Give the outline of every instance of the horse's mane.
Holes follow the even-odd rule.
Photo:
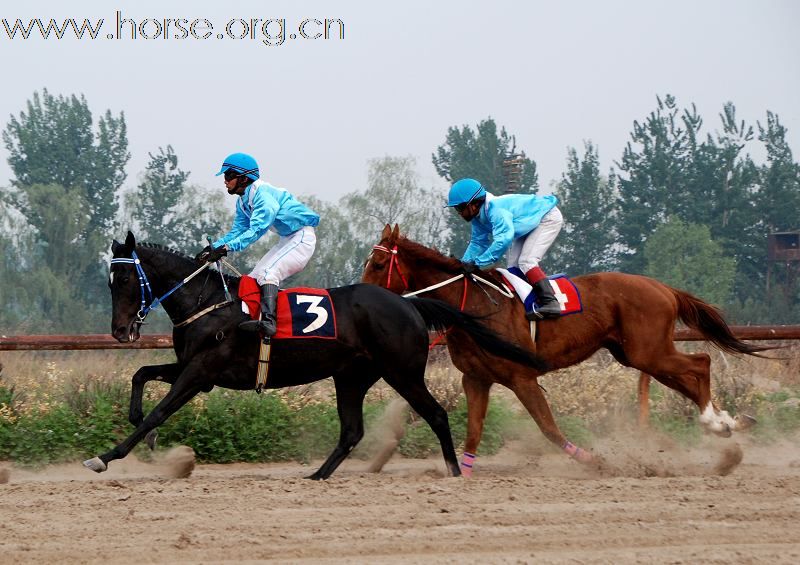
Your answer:
[[[172,255],[179,259],[187,261],[198,266],[202,266],[195,258],[175,249],[160,244],[148,242],[137,242],[136,246]],[[240,277],[223,273],[223,275],[227,282],[239,282]]]
[[[461,272],[462,264],[459,259],[452,257],[448,257],[435,249],[429,248],[410,239],[404,236],[400,236],[396,241],[397,245],[414,258],[430,264],[441,270],[452,273]]]

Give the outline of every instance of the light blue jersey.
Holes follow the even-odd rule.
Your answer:
[[[540,196],[528,194],[513,194],[498,196],[487,193],[485,201],[479,214],[471,221],[472,233],[470,242],[462,258],[462,262],[472,262],[482,268],[497,262],[516,239],[526,236],[538,226],[544,216],[558,204],[558,198],[553,195]]]
[[[232,251],[241,251],[260,238],[271,228],[281,236],[287,236],[307,226],[317,227],[320,217],[297,200],[285,189],[273,186],[259,179],[252,183],[238,199],[236,205],[236,212],[232,228],[227,234],[213,243],[213,247],[227,246]]]

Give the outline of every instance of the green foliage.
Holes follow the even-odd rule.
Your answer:
[[[759,140],[764,143],[767,153],[767,162],[761,169],[761,188],[757,197],[758,212],[769,232],[800,229],[800,172],[800,165],[794,161],[792,152],[786,140],[787,129],[780,122],[779,117],[771,112],[767,112],[767,120],[765,126],[758,122]]]
[[[182,203],[189,174],[178,167],[178,158],[172,146],[168,145],[166,149],[159,147],[156,154],[149,153],[150,160],[146,166],[145,172],[135,192],[133,192],[130,205],[132,214],[137,223],[135,232],[138,240],[156,242],[180,250],[183,242],[177,240],[180,229],[186,222],[179,214],[178,205]]]
[[[305,462],[326,457],[337,443],[339,436],[339,420],[334,403],[305,404],[294,410],[277,395],[226,391],[218,389],[183,407],[159,428],[159,446],[166,447],[178,444],[192,446],[199,461],[211,463],[278,461],[296,460]],[[46,409],[20,414],[12,410],[17,398],[12,391],[0,385],[0,409],[10,406],[10,420],[5,411],[0,412],[0,459],[8,459],[24,465],[41,465],[91,456],[108,450],[133,430],[127,420],[127,386],[115,385],[93,386],[84,391],[73,387]],[[493,402],[486,421],[481,451],[487,454],[495,453],[502,446],[514,416],[503,403]],[[440,452],[438,441],[425,422],[418,420],[408,424],[399,451],[405,455],[422,457]],[[456,444],[462,443],[466,433],[466,402],[462,399],[449,418]],[[384,403],[365,404],[364,412],[367,430],[377,421],[384,408]],[[145,411],[152,410],[153,402],[144,404]],[[369,456],[360,449],[356,456]]]
[[[377,242],[377,237],[386,224],[392,225],[399,224],[404,234],[420,243],[433,247],[441,247],[445,242],[445,222],[443,212],[442,195],[433,190],[422,188],[415,170],[416,162],[413,157],[387,157],[369,160],[367,190],[346,195],[340,202],[353,226],[353,231],[364,238],[363,243],[370,246]]]
[[[34,286],[41,278],[50,281],[50,287],[36,288],[39,293],[53,291],[58,307],[53,310],[47,309],[50,298],[44,297],[27,304],[25,322],[32,324],[39,319],[50,320],[49,327],[40,331],[75,330],[80,321],[83,331],[97,331],[98,314],[107,311],[107,304],[97,305],[94,298],[102,295],[106,282],[101,258],[115,225],[118,208],[118,191],[125,178],[124,167],[128,160],[126,125],[122,113],[117,118],[108,111],[98,120],[95,134],[92,114],[84,97],[55,97],[45,89],[40,97],[37,91],[18,117],[12,116],[2,134],[14,177],[12,184],[15,190],[3,189],[0,198],[26,220],[27,226],[23,231],[32,231],[36,243],[27,250],[17,242],[16,256],[28,263],[22,271],[27,271],[21,282]]]
[[[484,425],[480,448],[482,454],[489,455],[496,453],[503,445],[507,436],[511,434],[511,426],[515,419],[513,412],[504,403],[491,399]],[[435,435],[427,424],[418,418],[416,422],[407,428],[405,436],[400,441],[399,452],[408,457],[425,457],[440,452],[439,443]],[[454,410],[449,413],[448,417],[454,443],[457,447],[462,446],[466,437],[467,423],[467,411],[466,400],[462,396]]]
[[[645,244],[644,255],[647,262],[645,270],[646,274],[674,287],[688,291],[707,301],[718,304],[726,304],[731,295],[735,274],[735,263],[732,258],[724,256],[721,247],[711,239],[710,231],[707,226],[686,224],[675,218],[671,218],[655,231]]]
[[[552,258],[547,261],[557,266],[557,271],[564,271],[573,275],[613,269],[614,264],[614,254],[615,234],[614,230],[615,214],[614,174],[606,178],[601,177],[599,169],[599,157],[597,149],[589,142],[585,142],[583,159],[579,158],[576,149],[570,148],[568,152],[567,170],[558,184],[555,193],[559,199],[559,207],[564,217],[565,225],[550,254]]]
[[[98,130],[96,134],[92,130],[93,116],[84,97],[53,96],[45,88],[41,96],[36,91],[27,104],[27,112],[21,112],[19,118],[12,116],[2,136],[9,155],[9,163],[15,176],[14,187],[57,184],[68,190],[83,188],[87,201],[86,212],[89,216],[86,233],[101,232],[102,236],[108,236],[113,227],[117,208],[117,191],[125,180],[124,168],[129,159],[126,124],[122,113],[117,118],[108,111],[98,120]]]
[[[448,128],[445,143],[437,147],[436,151],[432,156],[433,163],[439,176],[451,183],[466,177],[475,178],[494,194],[505,194],[507,185],[503,170],[503,161],[512,154],[517,153],[515,137],[507,133],[505,127],[501,127],[498,134],[496,122],[490,117],[478,123],[474,131],[469,125]],[[451,254],[460,257],[466,249],[470,236],[469,225],[451,210],[445,217],[450,231],[447,248]],[[535,161],[524,159],[520,191],[536,193],[538,185],[538,176]],[[443,195],[442,202],[447,201]]]

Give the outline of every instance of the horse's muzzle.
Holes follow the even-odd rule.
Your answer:
[[[122,343],[134,342],[138,340],[140,336],[139,330],[140,324],[134,321],[125,326],[117,326],[112,329],[112,336],[118,341]]]

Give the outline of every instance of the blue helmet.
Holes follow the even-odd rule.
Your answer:
[[[259,178],[259,168],[255,159],[250,155],[243,153],[234,153],[225,158],[220,170],[215,176],[223,175],[226,171],[231,169],[255,181]]]
[[[453,184],[450,190],[447,207],[451,207],[472,202],[474,200],[486,197],[486,191],[478,180],[468,178],[460,180]]]

